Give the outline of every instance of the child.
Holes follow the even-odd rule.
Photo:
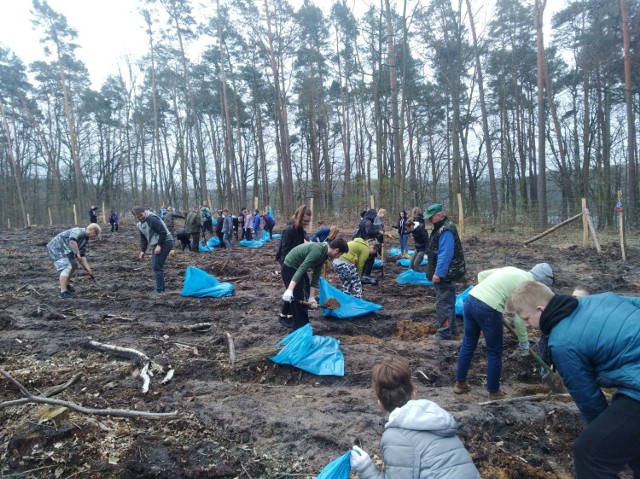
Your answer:
[[[258,209],[254,209],[253,222],[253,236],[254,240],[260,240],[261,221],[262,217]]]
[[[111,226],[111,232],[116,232],[118,231],[119,223],[119,216],[117,212],[113,210],[112,210],[110,215],[109,220],[108,220]]]
[[[385,466],[384,476],[379,472],[367,453],[355,445],[351,452],[351,468],[357,471],[361,479],[383,478],[403,479],[429,477],[479,479],[480,475],[464,445],[457,436],[457,425],[453,416],[432,401],[424,399],[416,400],[416,393],[411,380],[411,372],[407,363],[396,359],[377,364],[373,369],[372,376],[373,387],[378,398],[378,407],[390,414],[381,441],[382,458]]]
[[[408,240],[409,234],[408,225],[409,221],[406,210],[402,210],[399,214],[397,224],[393,227],[398,229],[401,254],[401,258],[410,258],[410,255],[408,253]]]

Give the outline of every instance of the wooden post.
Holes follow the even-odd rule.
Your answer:
[[[52,218],[51,208],[49,206],[48,210],[50,225],[51,226],[53,225]]]
[[[587,203],[586,198],[582,198],[582,208],[583,216],[582,214],[583,232],[583,248],[588,248],[589,242],[589,234],[587,216],[585,213],[587,210]]]
[[[309,207],[312,213],[310,220],[309,229],[309,233],[311,233],[314,231],[313,228],[313,222],[314,214],[313,216],[314,206],[314,199],[312,196],[309,201]]]
[[[30,227],[31,225],[30,220],[30,216],[28,212],[27,215],[27,226]]]
[[[258,209],[259,200],[258,197],[254,197],[254,210]]]
[[[458,227],[459,237],[462,239],[464,235],[464,216],[462,198],[461,193],[457,193],[458,213]]]
[[[601,253],[601,247],[598,239],[596,233],[593,223],[592,218],[588,209],[586,208],[585,207],[584,214],[584,215],[587,219],[588,226],[594,241],[595,246],[598,253]]]
[[[370,195],[370,208],[373,209],[375,208],[374,195]]]
[[[77,215],[76,205],[74,204],[73,203],[73,208],[74,224],[76,225],[78,224]]]
[[[103,200],[102,205],[102,210],[103,224],[105,225],[107,224],[107,220],[106,213],[105,204]]]
[[[624,261],[626,261],[626,255],[624,241],[623,213],[622,209],[621,207],[618,213],[619,219],[619,227],[620,243],[622,259]],[[618,191],[617,195],[618,197],[618,201],[621,201],[622,195],[621,191]]]
[[[7,222],[8,228],[11,228],[11,225],[10,220],[11,219],[7,218]]]

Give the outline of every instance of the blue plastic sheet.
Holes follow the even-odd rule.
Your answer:
[[[319,284],[320,300],[321,305],[330,298],[334,298],[340,303],[340,307],[332,310],[321,308],[323,316],[341,318],[341,319],[362,316],[380,310],[382,305],[366,301],[349,295],[332,286],[322,277]]]
[[[211,248],[213,248],[220,245],[220,241],[218,237],[210,237],[206,244]]]
[[[185,275],[184,286],[181,292],[181,296],[208,297],[213,297],[217,298],[232,295],[235,288],[231,283],[224,282],[220,282],[213,276],[200,269],[190,265],[186,270]]]
[[[458,316],[463,316],[463,314],[464,304],[468,296],[470,291],[473,287],[474,286],[470,286],[467,288],[462,292],[458,295],[456,296],[455,305],[455,315]]]
[[[212,247],[207,244],[208,245],[203,245],[200,241],[198,246],[199,252],[211,252],[215,251],[215,248]]]
[[[393,257],[394,256],[398,256],[402,253],[401,252],[400,248],[391,248],[389,252],[389,255]],[[415,252],[415,250],[408,250],[408,254],[412,257]]]
[[[268,231],[264,230],[263,231],[260,240],[261,241],[264,243],[271,241],[271,238]]]
[[[312,326],[308,323],[282,339],[278,344],[286,346],[276,355],[269,359],[278,364],[288,364],[316,375],[323,375],[344,376],[344,356],[339,347],[339,341],[332,337],[314,336]]]
[[[348,452],[329,463],[319,474],[316,479],[349,479],[350,473],[351,472],[350,459],[351,451]]]
[[[434,283],[426,279],[426,273],[422,272],[422,273],[414,271],[410,269],[400,274],[397,278],[397,283],[402,285],[403,284],[416,284],[426,286],[433,286]]]
[[[406,258],[402,258],[404,259],[397,260],[397,264],[398,264],[404,267],[409,267],[411,263],[411,260]],[[427,260],[425,259],[423,259],[420,264],[422,266],[428,265],[427,264]]]
[[[378,269],[382,267],[382,263],[381,259],[377,258],[374,261],[373,269]]]
[[[260,248],[265,244],[261,241],[257,240],[242,240],[238,243],[242,246],[244,246],[250,248]]]

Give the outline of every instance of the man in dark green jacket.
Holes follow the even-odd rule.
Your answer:
[[[308,242],[295,247],[286,255],[281,274],[286,290],[282,297],[283,301],[291,303],[291,309],[293,316],[292,323],[288,323],[286,319],[280,318],[281,323],[295,330],[309,323],[307,308],[298,302],[309,300],[311,309],[317,309],[317,304],[315,296],[324,262],[328,259],[333,260],[348,251],[348,246],[345,240],[341,238],[337,238],[328,243],[320,243]],[[307,270],[313,269],[312,277],[308,294],[304,287]]]
[[[187,215],[185,219],[185,232],[191,235],[191,241],[192,239],[191,248],[191,252],[199,252],[199,246],[201,226],[202,225],[201,218],[200,209],[196,204],[192,209]]]

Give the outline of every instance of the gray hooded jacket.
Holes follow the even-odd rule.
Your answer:
[[[381,440],[381,447],[385,468],[384,474],[380,472],[371,461],[360,474],[361,479],[387,479],[480,479],[480,475],[464,445],[457,436],[457,425],[453,416],[432,401],[423,399],[410,401],[401,408],[397,408],[391,413]]]

